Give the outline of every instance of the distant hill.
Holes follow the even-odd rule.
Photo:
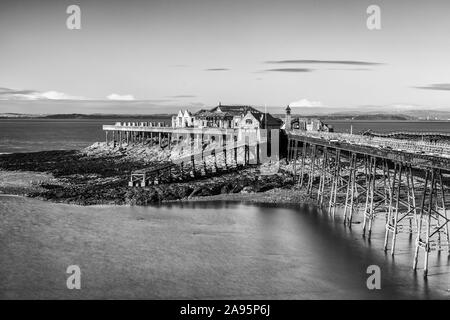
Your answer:
[[[143,119],[141,120],[152,118],[152,119],[159,118],[171,118],[172,114],[55,114],[53,115],[47,115],[41,118],[52,119]]]
[[[143,120],[151,118],[152,119],[170,119],[172,115],[170,114],[79,114],[75,113],[69,114],[55,114],[47,115],[37,114],[39,115],[27,114],[6,113],[4,114],[0,114],[0,119],[14,119],[18,118],[23,119],[119,119],[137,119],[135,120],[141,119]]]
[[[314,107],[293,107],[291,112],[294,117],[317,118],[325,120],[371,120],[375,121],[390,120],[394,121],[413,120],[450,120],[450,111],[442,110],[420,110],[404,108],[392,108],[367,106],[369,107],[351,108],[344,108]],[[9,113],[0,113],[0,119],[96,119],[134,119],[138,120],[155,119],[161,119],[168,120],[173,114],[169,113],[147,114],[104,114],[100,113],[88,114],[71,113],[69,114],[31,114]],[[285,108],[280,108],[268,107],[266,111],[279,118],[283,119],[285,115]],[[261,111],[264,112],[264,108],[257,108]]]
[[[360,116],[370,116],[366,119],[375,120],[401,120],[401,118],[405,118],[405,120],[450,120],[450,109],[443,108],[437,109],[420,109],[414,106],[361,106],[357,107],[346,107],[342,108],[324,107],[291,107],[291,111],[294,116],[309,117],[313,116],[321,118],[345,120],[346,119],[352,119],[357,117],[361,120]],[[279,115],[285,113],[284,108],[276,108],[272,107],[267,109],[268,112]]]
[[[329,120],[355,120],[378,121],[387,120],[394,121],[413,120],[417,120],[417,118],[405,115],[397,114],[362,114],[358,115],[346,114],[338,114],[322,115],[324,114],[316,115],[304,115],[294,114],[293,117],[314,118],[319,118],[324,121]],[[283,114],[277,114],[276,116],[283,119],[286,116]]]

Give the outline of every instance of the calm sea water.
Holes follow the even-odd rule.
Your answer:
[[[345,228],[340,218],[333,218],[311,207],[287,208],[220,202],[177,204],[154,207],[83,207],[51,203],[19,197],[0,196],[0,209],[2,220],[0,227],[0,298],[117,298],[272,299],[403,299],[450,298],[450,263],[445,253],[441,258],[431,255],[429,279],[425,282],[420,269],[415,275],[411,269],[413,241],[405,234],[400,234],[397,254],[393,258],[382,250],[383,226],[381,221],[377,221],[371,242],[361,237],[361,224],[355,224],[352,229]],[[82,290],[66,290],[66,267],[75,264],[82,270]],[[368,265],[378,265],[381,270],[381,290],[368,290],[366,285]]]
[[[143,120],[122,119],[82,120],[73,119],[69,120],[56,120],[38,119],[34,120],[26,119],[16,119],[12,120],[6,119],[0,119],[0,153],[23,152],[28,152],[50,150],[65,150],[80,149],[88,146],[95,142],[104,141],[105,135],[102,129],[102,125],[107,124],[113,124],[118,121],[145,121]],[[149,119],[146,121],[164,121],[160,119]]]
[[[418,132],[443,132],[450,133],[450,121],[326,121],[333,126],[336,132],[341,132],[350,133],[351,126],[353,126],[353,133],[356,133],[370,129],[375,132],[393,132],[397,131]]]
[[[383,221],[376,221],[371,241],[362,237],[361,224],[355,224],[352,229],[344,227],[339,215],[334,219],[312,207],[279,207],[220,202],[177,204],[153,207],[126,207],[104,206],[84,207],[53,203],[20,197],[0,196],[0,298],[161,298],[323,299],[374,299],[429,298],[450,299],[450,260],[445,252],[440,256],[433,253],[430,259],[430,275],[425,282],[420,269],[416,274],[411,269],[414,241],[405,234],[400,234],[397,254],[393,257],[382,250],[384,235]],[[23,152],[40,150],[81,148],[104,138],[100,126],[116,120],[51,120],[0,120],[0,152]],[[82,290],[66,290],[66,267],[78,264],[82,271]],[[377,265],[381,268],[382,290],[368,290],[366,286],[368,265]],[[414,123],[414,130],[420,127],[427,131],[449,130],[448,123],[432,123]],[[405,127],[405,122],[375,124],[388,130],[398,130],[398,126]],[[357,124],[367,127],[367,122]],[[349,123],[342,123],[343,129]]]
[[[98,141],[103,141],[105,137],[102,128],[102,124],[114,124],[117,120],[113,119],[93,120],[31,120],[19,119],[12,120],[0,119],[0,153],[17,152],[24,152],[63,149],[80,149]],[[404,121],[400,122],[392,121],[385,121],[381,122],[373,121],[329,121],[334,127],[336,132],[349,132],[352,124],[354,133],[364,130],[371,129],[375,131],[387,132],[392,131],[425,131],[450,132],[450,122],[414,122]],[[157,121],[152,119],[148,119],[148,121]],[[127,121],[126,118],[121,121]]]

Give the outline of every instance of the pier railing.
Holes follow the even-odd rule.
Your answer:
[[[435,143],[423,141],[407,140],[403,140],[391,138],[375,137],[342,133],[316,132],[296,130],[292,130],[290,134],[317,138],[332,141],[349,143],[357,145],[368,146],[378,148],[392,149],[394,150],[411,153],[419,153],[426,154],[448,158],[450,158],[450,144],[442,142],[437,142]]]

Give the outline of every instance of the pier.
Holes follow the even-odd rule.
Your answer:
[[[144,187],[157,184],[178,181],[185,181],[192,179],[209,177],[255,165],[261,164],[261,154],[267,154],[268,142],[271,138],[265,130],[253,129],[195,128],[191,127],[183,128],[174,128],[158,124],[142,122],[138,123],[117,123],[113,125],[104,125],[102,129],[106,132],[106,145],[120,146],[131,143],[148,143],[152,146],[157,144],[162,148],[183,144],[184,152],[171,161],[146,169],[133,171],[130,176],[129,186],[137,186]],[[212,143],[212,147],[206,147]],[[107,133],[111,133],[110,138]],[[278,154],[278,149],[274,153]],[[278,136],[274,137],[278,140]]]
[[[423,255],[424,276],[428,275],[428,259],[431,252],[450,252],[450,242],[448,209],[450,205],[449,187],[450,183],[450,145],[442,143],[432,143],[384,138],[369,137],[358,135],[291,130],[287,132],[288,144],[287,160],[291,166],[298,187],[305,189],[310,196],[316,198],[319,206],[327,209],[329,214],[335,215],[337,206],[343,207],[343,222],[350,227],[355,216],[360,214],[363,220],[361,232],[370,239],[374,219],[381,215],[385,230],[384,250],[394,255],[398,238],[402,233],[415,238],[415,254],[412,264],[414,271],[419,267],[419,255]]]
[[[298,188],[317,200],[317,204],[334,216],[339,206],[343,209],[343,221],[350,229],[356,217],[362,218],[362,234],[369,239],[377,217],[385,225],[384,250],[394,255],[398,238],[404,234],[415,239],[415,253],[412,265],[414,270],[422,266],[427,277],[429,255],[433,252],[450,252],[450,240],[448,211],[450,206],[450,144],[440,140],[430,141],[392,138],[388,134],[384,137],[293,129],[289,128],[268,131],[264,129],[193,127],[177,128],[158,123],[143,122],[133,123],[118,123],[114,125],[104,125],[103,129],[106,133],[106,143],[121,146],[128,143],[157,144],[161,147],[182,146],[184,152],[172,160],[150,168],[131,172],[129,186],[145,187],[150,185],[210,177],[250,166],[257,166],[266,162],[268,154],[273,153],[269,160],[279,161],[284,156]]]

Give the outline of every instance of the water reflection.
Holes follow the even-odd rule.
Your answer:
[[[351,229],[342,224],[342,212],[337,212],[334,218],[324,210],[320,211],[313,206],[287,206],[242,204],[237,202],[205,202],[173,203],[150,207],[117,207],[113,206],[83,207],[55,204],[26,198],[0,197],[0,211],[3,217],[0,234],[8,234],[8,238],[0,242],[0,249],[4,263],[0,265],[0,289],[0,296],[41,297],[64,297],[67,292],[59,288],[60,283],[65,283],[64,272],[67,262],[79,261],[89,284],[79,293],[79,298],[164,298],[323,299],[356,299],[449,298],[450,263],[445,254],[430,256],[430,271],[428,280],[423,280],[422,271],[412,272],[413,243],[408,234],[399,234],[398,253],[393,257],[383,250],[384,234],[383,218],[376,221],[370,241],[362,236],[361,224],[355,224]],[[366,270],[369,265],[377,265],[381,268],[382,290],[368,290],[366,284],[368,276]],[[40,277],[33,276],[40,271]]]
[[[299,263],[298,271],[308,278],[328,282],[332,286],[337,286],[352,298],[387,298],[391,299],[412,298],[448,298],[447,290],[449,269],[439,256],[429,265],[436,270],[430,273],[430,280],[425,280],[420,276],[421,270],[415,273],[411,269],[414,240],[412,236],[404,233],[398,240],[399,244],[395,256],[383,250],[384,234],[384,218],[376,221],[371,238],[363,235],[361,221],[356,220],[351,227],[343,225],[340,211],[334,217],[326,212],[309,205],[280,207],[275,205],[256,205],[227,202],[202,202],[198,203],[171,204],[169,208],[198,209],[212,209],[221,211],[225,214],[238,215],[240,220],[243,214],[251,214],[253,230],[248,235],[249,239],[258,238],[258,252],[261,256],[279,254],[281,259],[285,260],[288,266],[293,263],[290,268],[296,268],[295,263]],[[379,265],[382,271],[383,291],[368,291],[365,284],[367,278],[366,269],[371,264]],[[246,223],[246,219],[242,219],[241,223]]]

